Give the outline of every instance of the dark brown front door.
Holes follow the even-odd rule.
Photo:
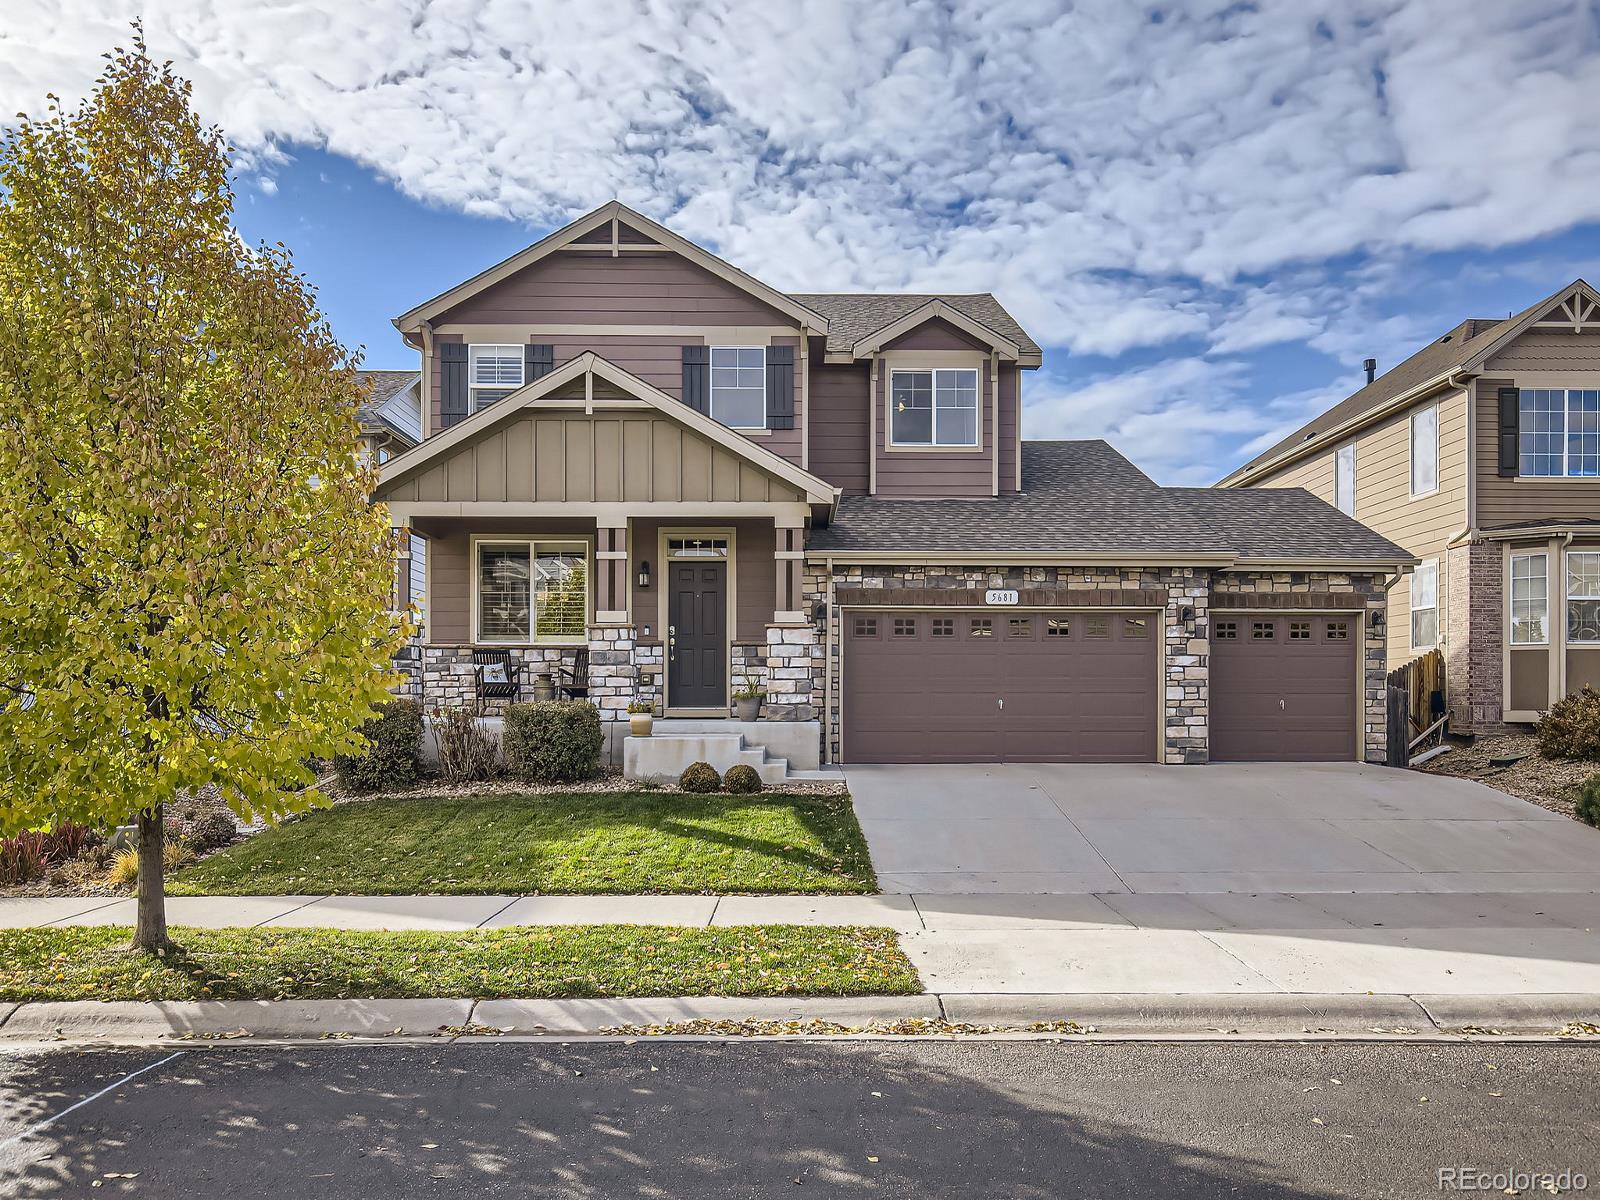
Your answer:
[[[1157,746],[1157,651],[1162,629],[1154,614],[1071,612],[1019,612],[996,609],[887,612],[848,611],[844,615],[843,759],[850,762],[1151,761]]]
[[[726,707],[727,656],[726,567],[725,561],[676,561],[669,563],[669,632],[667,704],[675,708]]]
[[[1353,616],[1227,614],[1213,613],[1210,669],[1210,758],[1215,761],[1348,761],[1356,756],[1357,654],[1358,618]]]

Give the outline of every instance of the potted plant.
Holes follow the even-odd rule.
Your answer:
[[[627,709],[629,716],[629,731],[631,736],[640,737],[651,737],[653,726],[653,702],[646,700],[636,700],[628,704]]]
[[[737,719],[743,721],[754,721],[759,719],[760,709],[765,693],[758,679],[748,673],[744,673],[739,687],[733,694],[734,705]]]

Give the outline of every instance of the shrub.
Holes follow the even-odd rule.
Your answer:
[[[722,789],[722,780],[718,772],[708,763],[701,761],[690,764],[680,775],[678,783],[682,791],[694,793],[715,793]]]
[[[759,792],[763,785],[758,770],[747,764],[736,764],[725,773],[722,781],[724,790],[732,794],[748,795]]]
[[[423,730],[423,708],[413,700],[397,699],[381,705],[375,716],[363,724],[361,732],[369,742],[368,750],[361,754],[335,756],[334,768],[340,784],[349,791],[363,792],[406,787],[414,784],[419,776]]]
[[[44,876],[49,866],[48,835],[39,831],[24,831],[14,836],[0,840],[0,885],[16,885],[26,883]]]
[[[1591,826],[1600,828],[1600,772],[1589,777],[1581,787],[1575,806],[1575,815],[1577,819]]]
[[[1600,694],[1588,686],[1558,701],[1539,720],[1535,732],[1540,752],[1548,758],[1600,759]]]
[[[598,772],[603,736],[598,709],[586,700],[570,700],[511,705],[506,709],[502,747],[507,774],[518,780],[543,783],[574,782],[592,777]]]
[[[113,885],[131,887],[136,884],[139,873],[139,858],[137,849],[132,847],[116,852],[112,858],[107,873],[107,882]],[[166,841],[163,846],[163,858],[165,874],[169,875],[195,862],[195,854],[186,846],[176,842]]]
[[[198,855],[232,844],[238,837],[238,830],[234,819],[227,813],[214,809],[199,813],[190,822],[185,839],[186,844]]]
[[[449,709],[434,709],[432,713],[432,727],[438,751],[439,776],[448,783],[462,783],[491,779],[497,767],[498,747],[491,733],[472,708],[460,707]]]

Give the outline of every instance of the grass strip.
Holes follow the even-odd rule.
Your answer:
[[[921,983],[890,929],[864,927],[742,926],[714,928],[608,925],[576,925],[442,932],[388,932],[311,929],[176,928],[171,932],[182,951],[163,960],[129,950],[130,929],[114,927],[0,930],[0,1001],[123,1000],[466,998],[476,999],[683,996],[827,996],[918,993]]]

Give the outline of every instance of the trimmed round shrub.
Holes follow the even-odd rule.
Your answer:
[[[575,782],[591,778],[599,771],[603,732],[598,709],[585,699],[510,705],[505,712],[501,745],[506,772],[511,778],[527,782],[546,783]]]
[[[1583,783],[1575,804],[1575,815],[1577,819],[1593,827],[1600,828],[1600,773],[1596,773]]]
[[[681,789],[686,792],[705,794],[719,792],[723,782],[718,772],[708,763],[701,761],[690,764],[681,774],[678,781]]]
[[[190,822],[184,840],[199,855],[231,844],[238,839],[238,830],[234,819],[227,813],[216,810],[209,810],[200,813]]]
[[[352,792],[367,792],[410,787],[420,776],[424,722],[422,704],[408,699],[396,699],[379,706],[375,715],[361,726],[361,732],[368,742],[368,749],[362,754],[335,756],[334,769],[341,786]]]
[[[1541,755],[1550,758],[1583,759],[1600,759],[1600,693],[1587,686],[1552,705],[1536,724],[1535,733]]]
[[[757,793],[762,789],[762,781],[757,770],[748,764],[736,764],[725,773],[722,781],[724,789],[727,793],[745,795]]]

